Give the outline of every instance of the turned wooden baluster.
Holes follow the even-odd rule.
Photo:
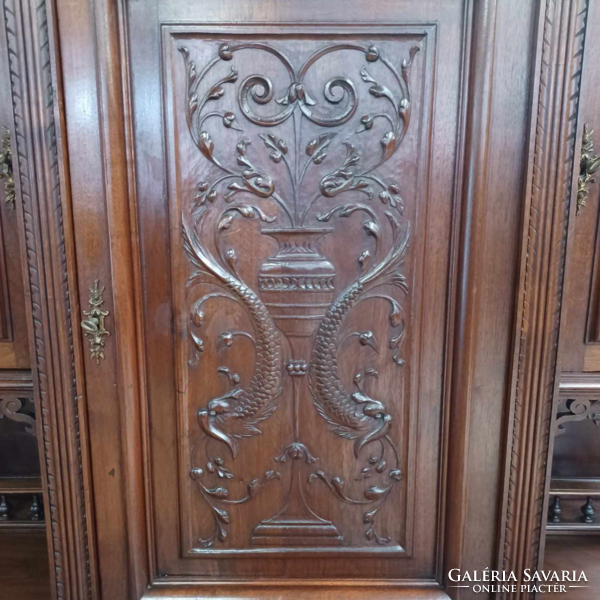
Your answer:
[[[561,521],[562,510],[559,496],[555,496],[554,500],[550,509],[549,521],[555,523],[560,523]]]
[[[595,519],[594,520],[595,511],[593,505],[592,497],[588,497],[586,502],[581,508],[582,515],[581,520],[584,523],[589,524],[594,523]]]

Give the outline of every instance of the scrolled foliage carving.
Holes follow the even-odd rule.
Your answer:
[[[179,46],[186,74],[185,111],[188,131],[200,155],[219,173],[215,178],[198,182],[194,201],[182,213],[183,248],[194,270],[187,279],[186,293],[202,284],[219,287],[192,302],[188,320],[191,349],[190,368],[196,368],[207,346],[200,333],[206,322],[204,307],[211,301],[238,303],[251,322],[253,331],[222,331],[215,350],[224,352],[238,340],[251,340],[256,362],[251,380],[243,387],[239,375],[223,364],[217,371],[227,379],[229,390],[197,411],[198,424],[206,439],[206,467],[194,466],[190,474],[214,516],[214,532],[199,541],[203,548],[226,542],[230,517],[225,504],[249,502],[268,481],[282,478],[280,472],[268,471],[261,477],[252,479],[247,495],[233,501],[225,484],[230,472],[222,458],[210,460],[208,445],[217,442],[227,447],[232,460],[239,456],[244,439],[262,434],[262,424],[273,414],[282,398],[284,373],[293,378],[294,404],[299,402],[301,385],[309,390],[316,410],[336,436],[352,441],[355,458],[361,461],[366,445],[378,448],[358,473],[358,482],[377,475],[383,481],[367,486],[359,500],[347,494],[343,478],[328,475],[324,468],[315,469],[306,482],[299,475],[299,460],[312,464],[320,460],[300,441],[299,424],[294,422],[294,438],[275,460],[281,464],[290,459],[292,471],[286,502],[298,494],[326,536],[342,539],[333,524],[320,518],[307,505],[301,487],[321,481],[341,503],[364,506],[365,539],[379,545],[389,544],[392,538],[379,532],[375,518],[402,478],[399,450],[391,434],[393,423],[384,400],[370,397],[364,382],[379,375],[375,369],[366,367],[354,377],[355,391],[347,390],[338,375],[337,356],[340,345],[351,339],[379,354],[379,343],[372,331],[346,332],[346,321],[353,308],[364,302],[385,302],[390,306],[389,325],[392,332],[387,345],[394,363],[402,369],[406,322],[403,304],[390,290],[398,289],[405,298],[410,288],[402,268],[409,249],[410,223],[405,217],[400,183],[383,179],[377,170],[395,154],[406,135],[412,117],[410,69],[420,46],[413,45],[398,67],[373,44],[344,43],[324,44],[298,67],[276,46],[259,41],[220,42],[210,60],[198,68],[189,47]],[[326,224],[355,215],[364,216],[362,230],[375,247],[363,250],[358,259],[358,276],[340,292],[334,266],[318,250],[318,240],[334,230]],[[257,293],[238,272],[236,248],[227,246],[222,234],[240,217],[274,225],[261,230],[279,243],[279,252],[259,269]],[[365,63],[356,74],[328,77],[319,96],[307,77],[313,66],[341,50],[362,53]],[[279,60],[288,79],[283,95],[275,92],[283,83],[263,74],[241,76],[235,58],[240,51],[266,53]],[[233,152],[235,167],[218,139],[206,129],[208,120],[219,120],[223,128],[240,132]],[[296,339],[314,335],[312,356],[284,356],[282,337],[292,349]],[[375,122],[389,124],[379,142],[379,151],[360,152],[359,143],[371,133]],[[378,108],[361,114],[358,86],[364,86]],[[306,142],[300,134],[303,120],[325,130]],[[276,516],[255,527],[253,540],[278,527]],[[391,83],[380,81],[369,68],[377,62],[383,65]],[[295,122],[291,140],[278,128],[290,118]],[[204,482],[207,469],[224,482],[213,488]],[[244,130],[245,121],[263,130],[253,136]],[[319,205],[332,199],[341,200],[324,211]],[[230,99],[226,109],[219,105],[224,96]],[[331,165],[324,174],[319,165]],[[213,70],[221,74],[211,80]]]

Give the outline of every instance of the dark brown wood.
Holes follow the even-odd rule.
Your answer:
[[[569,588],[567,593],[569,598],[576,600],[587,600],[600,579],[599,563],[600,555],[600,538],[593,538],[574,535],[566,537],[553,537],[548,539],[546,547],[546,554],[543,568],[547,570],[583,570],[589,580],[589,588]],[[565,593],[549,593],[544,597],[556,598],[565,597]]]
[[[37,530],[16,532],[12,531],[0,530],[0,559],[2,566],[0,573],[0,588],[4,597],[9,598],[19,598],[19,600],[48,600],[52,599],[48,561],[48,552],[44,531],[38,528]]]
[[[3,458],[0,465],[0,489],[4,489],[5,483],[4,478],[27,477],[34,477],[39,481],[40,471],[36,419],[32,376],[30,371],[0,370],[0,454]]]
[[[554,436],[550,499],[558,498],[562,511],[557,518],[549,521],[546,529],[549,535],[565,536],[575,532],[585,535],[597,535],[600,529],[590,513],[598,497],[600,449],[596,413],[600,403],[599,377],[598,314],[599,307],[597,246],[598,242],[598,188],[595,180],[597,167],[593,128],[598,121],[598,102],[597,98],[598,72],[593,65],[600,52],[598,37],[598,6],[590,3],[581,88],[581,104],[578,118],[583,127],[581,140],[577,139],[575,159],[579,170],[577,205],[571,207],[563,309],[564,321],[561,327],[560,360],[561,372],[556,416],[553,426]],[[566,547],[570,547],[568,538],[564,538]]]
[[[398,1],[308,3],[294,2],[159,2],[4,0],[10,60],[30,327],[41,418],[54,593],[57,598],[211,598],[227,590],[232,597],[470,598],[471,591],[447,586],[447,569],[475,570],[498,563],[516,571],[539,564],[568,212],[571,199],[579,81],[587,7],[585,0],[547,0],[536,5],[490,0]]]
[[[3,565],[0,574],[0,596],[24,598],[51,598],[51,590],[42,497],[43,489],[40,473],[40,454],[38,444],[32,375],[28,335],[27,310],[25,299],[23,271],[24,258],[21,249],[24,232],[19,225],[17,204],[21,198],[16,196],[14,183],[17,159],[9,65],[7,32],[2,18],[0,22],[0,80],[6,83],[0,87],[0,151],[1,157],[0,200],[0,561]]]
[[[64,168],[61,132],[60,91],[60,76],[55,70],[56,48],[54,34],[53,6],[44,2],[21,3],[8,0],[3,5],[10,74],[14,126],[13,130],[18,222],[22,232],[21,251],[26,260],[24,266],[25,292],[30,342],[33,354],[37,422],[41,453],[50,561],[51,592],[56,599],[88,598],[93,596],[93,547],[87,519],[90,514],[85,488],[88,477],[85,430],[85,418],[78,344],[72,333],[71,310],[78,312],[78,302],[69,293],[75,273],[67,271],[67,262],[73,263],[73,246],[65,231],[69,230],[69,206],[63,203],[63,195],[68,189]]]
[[[28,341],[22,265],[22,256],[19,250],[21,233],[17,220],[16,197],[12,201],[7,195],[8,187],[5,179],[0,179],[0,369],[27,369],[31,366]],[[11,163],[16,162],[12,109],[12,103],[9,85],[4,85],[0,90],[0,135],[2,148],[0,152],[4,155],[6,142],[11,145]],[[4,50],[0,59],[0,78],[4,81],[9,81],[9,71],[6,32],[4,27],[0,27],[0,47]],[[14,182],[15,173],[13,168],[12,177]]]
[[[598,271],[600,263],[597,257],[598,249],[599,190],[595,175],[591,174],[592,180],[584,184],[587,193],[586,205],[575,212],[569,226],[569,245],[565,291],[564,324],[561,335],[561,369],[566,373],[596,372],[600,370],[599,351],[597,330],[599,325],[598,314],[600,304]],[[597,134],[592,130],[597,129],[599,111],[598,98],[595,92],[600,77],[593,65],[600,55],[600,46],[594,33],[597,29],[597,10],[595,6],[590,6],[589,27],[592,32],[586,44],[586,60],[583,67],[582,100],[580,111],[580,121],[587,130],[591,140],[597,139]],[[576,157],[579,161],[584,151],[583,140],[577,144]]]
[[[458,235],[458,252],[455,308],[457,317],[453,325],[454,344],[452,351],[450,382],[451,409],[448,415],[450,432],[457,438],[448,445],[449,474],[447,488],[446,540],[444,562],[446,574],[450,569],[464,570],[468,562],[466,546],[468,542],[467,531],[469,520],[469,478],[472,468],[470,461],[471,426],[473,417],[473,387],[478,349],[479,306],[478,297],[482,285],[485,256],[482,251],[487,193],[491,111],[497,4],[493,1],[474,3],[473,8],[469,71],[465,92],[467,100],[462,118],[465,123],[465,148],[461,211],[462,215]],[[462,589],[454,588],[452,597],[459,598],[465,595]]]
[[[587,2],[560,3],[549,1],[540,15],[538,34],[541,40],[537,57],[539,73],[535,80],[532,127],[530,139],[531,159],[526,191],[525,221],[516,336],[514,412],[509,421],[511,429],[506,477],[507,491],[503,527],[502,568],[520,573],[526,568],[534,569],[539,566],[543,552],[543,534],[547,501],[549,450],[553,439],[551,426],[556,382],[556,364],[569,209],[575,188],[573,184],[577,174],[573,168],[581,71],[586,28]],[[524,597],[519,589],[511,598]]]

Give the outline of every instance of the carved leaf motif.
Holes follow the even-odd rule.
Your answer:
[[[366,267],[371,256],[371,254],[368,250],[364,250],[361,254],[358,259],[359,264],[361,268],[362,269],[367,268]]]
[[[221,231],[225,230],[229,228],[234,218],[232,214],[228,214],[221,219],[218,224],[218,230]]]
[[[330,144],[333,139],[338,133],[335,132],[321,134],[319,137],[312,140],[307,144],[306,150],[306,154],[312,157],[313,162],[316,164],[320,164],[325,159],[327,155],[324,151]]]
[[[233,55],[230,48],[230,44],[224,43],[219,47],[219,56],[222,60],[227,61],[231,60],[233,57]]]
[[[207,489],[206,492],[207,493],[213,497],[219,499],[224,499],[228,498],[229,494],[229,492],[226,488],[220,487],[216,487],[211,489]]]
[[[281,479],[280,473],[275,471],[270,470],[266,472],[262,479],[256,478],[249,482],[247,487],[248,493],[248,498],[253,498],[258,492],[265,483],[272,480],[277,479]]]
[[[203,340],[193,332],[190,332],[192,338],[195,346],[198,351],[202,353],[205,351],[205,348]]]
[[[381,143],[383,150],[382,160],[388,160],[390,156],[394,153],[395,149],[395,143],[396,139],[394,133],[390,131],[382,138]]]
[[[369,220],[370,221],[366,221],[363,225],[363,228],[366,232],[369,235],[373,237],[377,237],[379,233],[379,227],[375,221]]]
[[[377,514],[378,508],[375,509],[368,512],[364,514],[363,519],[363,523],[366,524],[371,524],[374,522],[376,514]]]
[[[277,139],[274,135],[270,134],[259,134],[259,136],[263,141],[267,147],[271,150],[270,157],[273,162],[278,163],[282,160],[283,156],[288,153],[288,149],[287,145],[283,139]]]
[[[396,481],[400,481],[402,477],[402,473],[400,470],[396,469],[391,471],[390,470],[389,477]]]
[[[390,488],[382,488],[375,486],[373,486],[368,489],[364,491],[364,497],[368,500],[378,500],[385,496],[389,489]]]
[[[389,317],[391,327],[399,327],[402,323],[402,310],[399,303],[395,299],[391,298],[392,304],[392,310]]]
[[[220,98],[225,94],[224,89],[220,86],[216,86],[210,90],[208,97],[208,99],[212,100],[216,100]]]
[[[374,79],[370,76],[365,67],[363,67],[360,72],[362,78],[364,82],[373,84],[369,89],[369,93],[375,97],[378,98],[384,97],[388,99],[395,105],[395,99],[391,91],[385,86],[379,83]]]
[[[368,51],[366,55],[366,60],[369,62],[374,62],[378,60],[380,55],[379,49],[376,46],[372,45],[368,48]]]
[[[221,522],[225,524],[229,524],[230,522],[230,516],[228,512],[224,509],[222,509],[217,507],[213,507],[213,509],[217,517]]]
[[[361,133],[361,132],[370,130],[373,126],[373,118],[368,115],[363,115],[360,121],[360,124],[356,130],[355,133]]]
[[[199,139],[199,148],[203,155],[212,162],[213,158],[214,145],[212,140],[210,136],[207,132],[201,132]]]
[[[245,218],[254,218],[258,215],[259,219],[264,222],[271,223],[275,221],[276,217],[267,215],[263,210],[256,206],[247,204],[242,204],[233,206],[228,209],[219,223],[218,228],[219,231],[229,228],[234,217],[233,212],[237,212]],[[232,257],[235,258],[235,252]]]
[[[400,356],[400,351],[401,345],[404,339],[404,323],[402,320],[399,324],[401,328],[398,334],[390,340],[389,347],[392,350],[394,350],[393,357],[394,361],[398,364],[402,366],[406,363]]]

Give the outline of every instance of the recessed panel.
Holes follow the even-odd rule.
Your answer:
[[[429,102],[426,94],[433,28],[417,31],[374,27],[370,33],[298,33],[289,35],[177,33],[170,37],[165,94],[169,116],[173,287],[177,326],[181,553],[190,556],[292,552],[410,555],[413,511],[415,427],[410,427],[418,407],[419,331],[419,239],[424,200],[426,123]]]

